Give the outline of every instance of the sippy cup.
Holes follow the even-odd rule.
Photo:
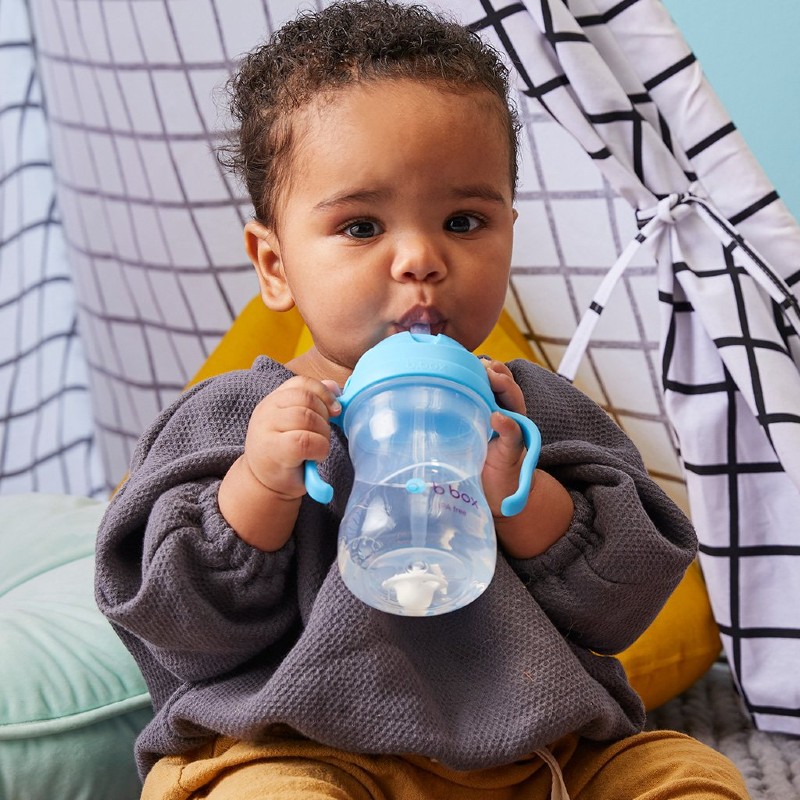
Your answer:
[[[517,491],[502,502],[501,512],[508,516],[518,513],[526,503],[541,441],[538,429],[527,417],[498,407],[485,370],[479,359],[450,337],[417,332],[417,326],[410,332],[401,332],[384,340],[361,356],[339,399],[343,410],[332,422],[344,429],[355,473],[353,488],[338,532],[338,565],[344,582],[353,594],[371,607],[405,616],[433,616],[458,609],[476,599],[487,587],[495,570],[496,542],[492,515],[482,489],[481,475],[492,431],[489,418],[494,410],[511,417],[520,425],[527,450]],[[305,478],[309,496],[320,502],[330,502],[333,492],[312,461],[306,463]]]

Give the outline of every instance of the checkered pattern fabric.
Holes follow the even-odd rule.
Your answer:
[[[491,33],[515,63],[525,97],[533,97],[574,136],[619,196],[630,202],[642,227],[591,299],[559,369],[572,378],[587,347],[590,354],[606,345],[589,339],[594,326],[614,312],[607,309],[614,284],[626,273],[642,245],[655,238],[660,328],[659,361],[666,415],[673,426],[685,471],[691,511],[701,539],[701,560],[728,657],[754,724],[765,729],[800,734],[800,682],[793,664],[800,663],[800,626],[796,612],[800,599],[800,411],[799,339],[800,232],[705,82],[699,66],[660,5],[649,0],[619,2],[546,0],[516,4],[500,0],[480,0],[481,14],[472,24]]]
[[[441,0],[437,4],[472,26],[508,56],[518,79],[517,101],[523,125],[521,176],[509,309],[546,363],[565,371],[620,423],[639,446],[652,475],[692,514],[701,538],[704,570],[731,664],[758,726],[800,733],[800,683],[792,666],[800,661],[800,634],[794,609],[800,604],[800,500],[798,496],[796,287],[800,250],[799,231],[702,77],[700,67],[657,0]],[[40,230],[64,231],[92,391],[96,439],[108,488],[118,482],[141,429],[176,395],[256,288],[241,247],[241,226],[251,211],[243,191],[222,174],[211,151],[225,125],[213,95],[242,53],[296,12],[296,0],[134,0],[124,2],[28,0],[37,44],[36,61],[47,107],[57,198]],[[13,475],[35,473],[41,455],[24,456],[33,428],[7,403],[0,490]],[[32,217],[2,234],[3,286],[15,243],[30,231]],[[4,123],[2,176],[22,174],[22,156],[8,156],[18,138]],[[15,375],[33,346],[14,339],[0,365]],[[11,320],[34,290],[16,289],[1,295],[0,310]],[[59,441],[81,440],[88,454],[92,435],[72,413]],[[53,393],[20,374],[7,385],[33,384],[39,400],[27,403],[34,421]],[[31,41],[8,33],[8,2],[0,4],[2,41]],[[0,189],[7,208],[13,182],[4,176]],[[1,82],[2,107],[18,105]],[[84,469],[88,490],[96,489],[95,474]],[[59,445],[58,468],[67,463]]]
[[[83,348],[76,329],[76,307],[56,200],[41,87],[35,68],[35,55],[27,6],[22,0],[5,0],[0,5],[0,492],[49,491],[95,496],[106,490],[96,453]]]

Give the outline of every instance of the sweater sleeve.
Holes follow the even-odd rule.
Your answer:
[[[294,547],[292,538],[279,552],[265,553],[247,545],[231,530],[217,507],[217,491],[222,478],[242,451],[249,416],[260,399],[289,375],[271,362],[253,371],[233,373],[208,381],[183,395],[161,415],[141,439],[133,458],[130,476],[110,504],[98,532],[96,559],[96,596],[99,607],[128,642],[135,639],[134,653],[182,680],[197,681],[231,670],[282,638],[297,624],[297,604],[288,574]]]
[[[507,559],[538,603],[568,640],[599,653],[611,655],[629,646],[653,620],[696,555],[697,540],[691,523],[648,475],[637,449],[619,427],[594,403],[562,378],[521,360],[510,364],[513,374],[523,390],[529,415],[541,429],[543,444],[539,466],[559,480],[569,491],[576,509],[567,533],[544,553],[528,560]]]

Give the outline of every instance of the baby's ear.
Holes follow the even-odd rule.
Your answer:
[[[256,220],[246,223],[244,230],[245,249],[257,273],[261,296],[266,306],[273,311],[286,311],[292,308],[295,303],[285,275],[285,271],[280,252],[280,244],[274,231]]]

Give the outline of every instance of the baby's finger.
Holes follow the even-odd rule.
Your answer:
[[[333,381],[325,382],[299,376],[289,380],[273,393],[279,408],[288,408],[294,406],[305,407],[327,418],[338,415],[341,411],[341,406],[338,400],[336,391],[338,387]]]
[[[281,409],[279,414],[274,415],[271,420],[269,428],[279,434],[295,432],[306,432],[310,434],[317,434],[328,438],[330,434],[330,424],[328,415],[325,409],[310,408],[304,405],[292,405]]]
[[[514,379],[510,369],[502,362],[483,358],[483,362],[487,372],[492,390],[495,395],[500,406],[514,412],[525,414],[525,404],[522,392]]]
[[[492,457],[497,458],[510,465],[518,463],[524,456],[525,449],[523,435],[520,427],[514,420],[499,412],[494,412],[490,420],[492,428],[499,436],[492,443],[494,452]]]
[[[342,388],[334,380],[323,380],[322,384],[329,389],[332,395],[331,401],[328,406],[330,412],[330,416],[338,416],[342,409],[341,405],[336,398],[342,395]]]
[[[307,429],[296,429],[281,433],[279,445],[283,450],[289,463],[294,464],[301,464],[306,461],[311,460],[320,461],[327,457],[330,447],[329,435],[320,433],[316,431]]]

